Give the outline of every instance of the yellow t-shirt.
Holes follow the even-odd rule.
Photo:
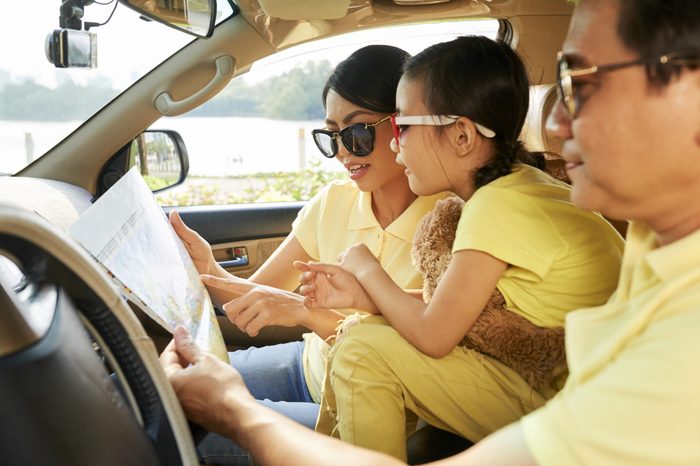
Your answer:
[[[456,235],[453,251],[469,249],[483,251],[509,264],[496,286],[504,296],[508,308],[540,326],[551,327],[563,325],[566,313],[572,310],[602,304],[608,299],[617,284],[624,242],[619,234],[602,216],[578,208],[570,202],[570,187],[535,168],[518,163],[511,174],[495,180],[477,190],[464,207]]]
[[[381,228],[373,213],[371,205],[371,193],[361,192],[353,181],[331,183],[306,204],[293,224],[294,235],[305,250],[314,260],[336,264],[339,254],[355,243],[364,243],[378,259],[383,268],[397,285],[406,289],[421,289],[423,276],[412,266],[410,255],[413,236],[417,225],[424,215],[431,211],[438,200],[445,198],[445,194],[417,198],[400,216],[385,229]],[[312,332],[304,335],[305,345],[303,355],[304,373],[311,396],[318,403],[321,398],[321,388],[325,367],[324,352],[328,345]],[[341,310],[350,314],[356,310]]]
[[[521,422],[528,447],[539,465],[700,465],[700,230],[665,247],[658,247],[655,234],[643,223],[631,223],[627,235],[628,239],[618,289],[604,306],[569,313],[566,322],[566,346],[570,375],[563,390],[544,407],[523,418]]]

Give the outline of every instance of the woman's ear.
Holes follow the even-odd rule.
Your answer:
[[[478,140],[478,131],[473,121],[466,117],[459,117],[456,121],[454,125],[455,132],[452,138],[458,157],[463,157],[471,153],[474,149]]]

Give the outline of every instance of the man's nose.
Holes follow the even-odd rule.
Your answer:
[[[547,118],[545,127],[548,137],[553,138],[557,138],[562,140],[566,140],[572,138],[571,127],[571,119],[567,112],[561,99],[562,98],[558,98],[556,104],[554,105]]]

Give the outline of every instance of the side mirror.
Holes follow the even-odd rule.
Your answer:
[[[120,0],[118,1],[146,18],[154,20],[187,33],[204,38],[211,36],[215,24],[216,8],[216,0]]]
[[[180,184],[184,181],[188,173],[189,165],[186,148],[178,132],[166,130],[146,130],[132,141],[127,154],[127,170],[136,165],[150,189],[155,193]]]

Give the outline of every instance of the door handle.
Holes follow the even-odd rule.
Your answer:
[[[230,251],[232,259],[217,262],[219,265],[224,268],[240,267],[249,265],[249,259],[247,249],[246,247],[232,247]]]

